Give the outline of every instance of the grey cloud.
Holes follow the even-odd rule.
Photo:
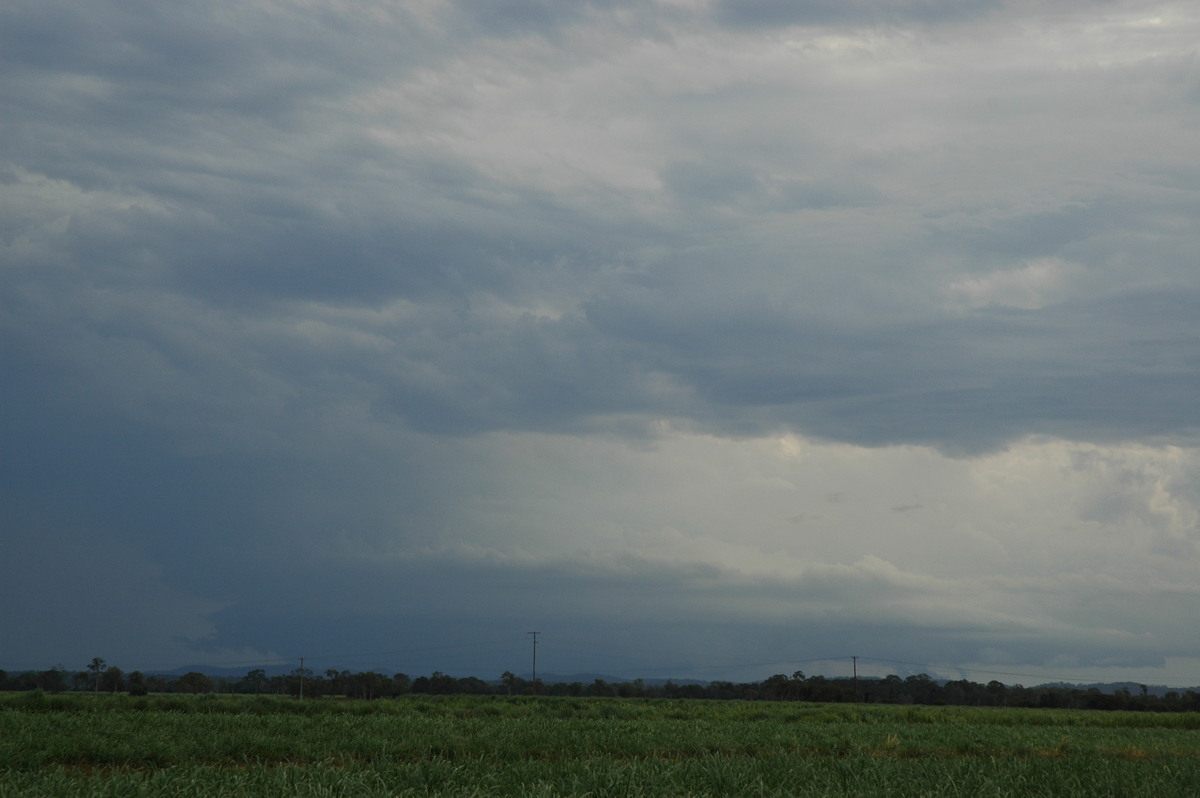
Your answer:
[[[720,432],[751,435],[787,425],[806,434],[870,445],[921,443],[956,451],[978,451],[1030,433],[1118,440],[1143,435],[1187,438],[1195,434],[1196,340],[1188,325],[1195,292],[1177,291],[1111,299],[1093,304],[1017,312],[980,312],[969,318],[932,324],[846,327],[790,318],[757,301],[718,309],[672,308],[668,295],[650,295],[637,305],[612,299],[589,305],[587,316],[545,320],[528,317],[497,325],[447,306],[414,326],[402,324],[358,330],[375,338],[370,348],[313,348],[313,343],[218,327],[228,344],[244,353],[246,362],[213,360],[216,352],[166,331],[167,316],[138,312],[97,326],[97,343],[113,354],[141,359],[152,353],[135,342],[143,341],[176,366],[141,389],[215,411],[236,396],[204,395],[224,383],[249,399],[244,387],[262,380],[321,404],[327,391],[350,391],[379,412],[400,416],[410,428],[459,434],[499,429],[585,429],[609,416],[633,414],[686,418]],[[179,389],[206,373],[207,388],[187,398]],[[126,388],[113,384],[115,398]]]
[[[669,23],[692,20],[699,16],[694,10],[655,0],[585,0],[569,3],[556,3],[551,0],[456,0],[451,6],[445,22],[466,36],[485,38],[517,38],[534,36],[553,41],[559,39],[572,27],[600,20],[634,31],[641,37],[670,39],[673,34]]]
[[[777,197],[777,209],[785,211],[859,206],[873,204],[882,199],[880,192],[872,186],[858,183],[851,179],[835,183],[831,181],[813,180],[786,180],[773,187],[773,192]]]
[[[1117,209],[1109,207],[1106,202],[1062,208],[1051,212],[1026,213],[1016,218],[982,220],[977,224],[955,225],[952,230],[942,235],[950,244],[961,246],[973,252],[993,252],[1016,258],[1035,257],[1047,252],[1059,252],[1110,228],[1115,224],[1128,224],[1129,208]]]
[[[689,161],[677,161],[665,166],[660,175],[666,189],[689,211],[703,211],[712,206],[740,207],[745,210],[769,213],[785,213],[799,210],[847,207],[869,204],[879,200],[881,196],[872,188],[847,179],[840,183],[818,180],[794,179],[776,179],[758,174],[751,165],[733,162],[710,163]]]
[[[688,545],[687,508],[657,505],[656,484],[595,490],[585,519],[547,508],[547,495],[574,472],[542,465],[543,482],[512,489],[499,475],[533,472],[538,434],[567,437],[583,451],[598,439],[653,450],[665,425],[726,439],[786,433],[871,447],[917,444],[974,456],[1038,433],[1084,441],[1195,444],[1200,344],[1196,323],[1194,205],[1187,149],[1163,150],[1151,168],[1114,133],[1113,170],[1080,189],[1079,174],[1025,196],[1002,181],[1004,166],[969,158],[988,183],[899,123],[896,140],[829,113],[818,133],[775,113],[778,101],[825,103],[855,83],[868,103],[885,73],[843,49],[784,62],[812,69],[798,82],[757,60],[760,25],[902,25],[1010,13],[1005,7],[938,3],[718,5],[717,26],[656,7],[564,4],[457,4],[422,17],[416,8],[252,5],[218,11],[149,4],[20,3],[2,11],[6,113],[0,165],[0,388],[5,549],[33,562],[43,553],[76,553],[27,573],[155,602],[184,618],[186,640],[172,642],[158,611],[145,614],[159,657],[237,652],[359,651],[384,628],[449,647],[520,617],[518,640],[531,622],[674,643],[688,662],[777,658],[799,627],[822,657],[869,635],[911,658],[964,660],[990,645],[1039,662],[1063,654],[1063,642],[1035,625],[929,615],[890,626],[865,608],[850,627],[835,629],[811,612],[849,606],[859,588],[877,599],[945,599],[946,585],[911,592],[849,570],[789,583],[679,558],[674,568],[637,553],[641,534]],[[1060,292],[1024,310],[985,300],[956,308],[947,286],[1042,258],[1073,263]],[[516,556],[532,527],[554,541],[627,526],[629,557],[619,565]],[[1111,504],[1080,502],[1081,522],[1150,524],[1141,493]],[[819,518],[790,500],[771,516],[833,529],[861,503],[828,499]],[[1081,656],[1136,662],[1141,654],[1098,633],[1070,641]],[[614,168],[570,143],[594,106]],[[889,524],[901,525],[936,498],[894,496],[882,505]],[[626,49],[639,19],[656,39],[646,51]],[[52,643],[31,620],[20,634],[27,651]],[[496,552],[491,559],[453,555],[459,544]],[[643,91],[624,58],[655,77]],[[489,668],[495,652],[482,651],[463,668]],[[113,639],[138,652],[127,628],[112,627]],[[711,72],[687,60],[712,48]],[[433,654],[410,667],[447,669]],[[904,48],[894,58],[921,72]],[[832,483],[813,498],[844,494]]]
[[[368,14],[335,14],[332,9],[247,6],[228,14],[212,8],[163,6],[149,2],[120,3],[104,2],[82,6],[65,0],[37,3],[17,1],[6,8],[3,41],[17,69],[55,72],[108,79],[117,97],[167,100],[167,107],[239,97],[265,86],[293,90],[318,74],[325,77],[318,85],[329,89],[335,75],[342,81],[374,71],[385,61],[394,68],[432,53],[422,48],[417,21],[399,6],[374,8]],[[263,66],[283,59],[307,66],[287,75]],[[269,106],[271,92],[255,96]],[[237,103],[231,107],[246,110],[260,106]],[[253,69],[261,70],[250,83],[244,80]],[[411,37],[396,38],[411,30]]]
[[[580,18],[592,9],[598,9],[625,4],[612,2],[555,3],[550,0],[519,0],[515,2],[505,2],[501,0],[466,0],[456,4],[458,10],[474,22],[484,34],[502,35],[523,32],[547,32]]]
[[[707,296],[675,280],[587,299],[584,316],[490,322],[472,311],[466,294],[471,289],[518,296],[530,290],[539,259],[549,266],[551,247],[521,254],[533,271],[507,273],[482,240],[452,236],[459,243],[441,247],[431,232],[372,243],[370,233],[336,226],[295,232],[289,224],[273,231],[266,250],[258,253],[253,235],[240,235],[235,224],[229,231],[205,224],[204,233],[160,225],[153,235],[182,246],[170,282],[216,301],[254,296],[366,300],[376,304],[396,296],[436,300],[420,323],[358,329],[352,321],[342,331],[376,336],[375,350],[316,352],[304,340],[270,342],[227,318],[214,328],[234,350],[259,354],[261,366],[284,386],[311,383],[313,357],[335,384],[353,387],[360,399],[402,417],[415,429],[468,432],[496,429],[579,429],[606,415],[641,413],[688,418],[737,435],[789,425],[808,434],[870,444],[925,443],[951,450],[979,450],[1031,432],[1075,436],[1191,435],[1196,425],[1188,398],[1195,387],[1195,336],[1189,325],[1196,298],[1193,291],[1145,292],[1030,311],[997,310],[917,324],[837,323],[800,313],[755,294]],[[188,318],[133,305],[157,295],[135,293],[104,315],[95,300],[120,297],[103,283],[95,289],[70,289],[90,309],[97,342],[110,348],[114,333],[127,342],[144,341],[173,361],[187,363],[176,375],[224,373],[231,386],[252,374],[244,364],[208,362],[217,352],[164,350]],[[100,219],[81,218],[67,233],[80,253],[91,243],[95,274],[119,274],[147,243]],[[49,303],[13,308],[14,318],[36,326],[38,317],[57,313]],[[186,305],[198,331],[214,327],[203,305]],[[41,349],[44,345],[14,327],[13,339]],[[134,214],[121,222],[145,227],[151,219]],[[584,253],[575,268],[585,272],[590,256]],[[362,255],[376,244],[387,254]],[[663,376],[675,385],[663,392]]]
[[[734,164],[708,164],[677,162],[670,165],[663,171],[662,178],[668,189],[682,198],[717,204],[732,204],[738,197],[758,192],[759,184],[752,172],[745,167]]]
[[[298,199],[283,190],[300,182],[297,172],[312,174],[321,169],[323,152],[296,148],[296,141],[326,123],[326,107],[387,75],[396,76],[438,51],[429,35],[397,8],[374,10],[370,16],[337,16],[316,10],[244,6],[236,14],[150,4],[93,4],[85,9],[66,3],[22,4],[9,9],[2,42],[14,71],[6,94],[11,108],[24,118],[9,141],[26,167],[89,189],[119,187],[142,199],[195,200],[221,189],[279,203]],[[72,118],[69,126],[58,124],[63,115]]]
[[[970,218],[945,225],[935,219],[928,222],[935,240],[950,251],[969,252],[974,257],[1036,258],[1052,252],[1069,259],[1102,263],[1124,249],[1148,247],[1153,249],[1155,262],[1145,264],[1152,274],[1163,269],[1178,274],[1188,260],[1195,256],[1191,242],[1175,241],[1178,231],[1176,214],[1200,211],[1193,196],[1180,195],[1167,200],[1163,196],[1132,197],[1109,197],[1089,202],[1072,204],[1050,211],[1027,212],[1014,215],[984,212]],[[1180,243],[1185,249],[1175,249]]]
[[[800,0],[796,2],[771,2],[767,0],[722,0],[717,6],[717,18],[726,23],[741,26],[771,26],[845,24],[892,24],[901,22],[936,23],[950,22],[981,16],[995,9],[997,5],[993,0],[974,0],[970,2],[955,2],[951,0],[888,0],[884,2],[871,2],[867,0]]]

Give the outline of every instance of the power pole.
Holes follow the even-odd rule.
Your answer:
[[[303,692],[304,670],[304,657],[300,657],[299,682],[299,700],[303,700]]]
[[[532,637],[532,674],[533,692],[536,696],[537,692],[536,662],[537,654],[537,639],[540,632],[535,631],[526,633]]]
[[[859,693],[857,671],[857,662],[858,656],[852,656],[853,674],[853,683],[856,703],[859,699]]]

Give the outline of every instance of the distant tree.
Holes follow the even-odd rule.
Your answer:
[[[704,686],[699,684],[691,684],[677,685],[669,681],[664,687],[664,694],[668,697],[674,698],[703,699],[710,697],[708,692]]]
[[[169,679],[162,675],[149,675],[145,677],[146,689],[151,693],[161,693],[170,692],[172,688]]]
[[[7,691],[28,691],[36,689],[38,686],[37,682],[39,674],[31,671],[23,671],[6,673],[0,688]]]
[[[379,697],[382,693],[388,681],[384,675],[371,671],[354,674],[349,677],[352,691],[355,697],[366,700],[370,700]]]
[[[921,673],[908,676],[904,679],[905,694],[909,696],[909,703],[928,704],[932,702],[933,695],[938,689],[937,683],[927,674]]]
[[[149,691],[144,674],[140,671],[136,670],[128,674],[127,681],[128,690],[131,696],[142,696],[147,695]]]
[[[512,695],[517,686],[517,677],[510,671],[505,670],[501,676],[501,680],[505,687],[508,695]]]
[[[53,668],[39,673],[36,678],[36,684],[38,688],[48,692],[56,693],[65,690],[67,686],[66,673],[65,669],[60,665],[55,665]],[[1,677],[0,681],[4,681]]]
[[[470,676],[457,679],[456,691],[464,694],[473,695],[480,695],[491,694],[495,692],[494,686],[483,680],[473,676]]]
[[[342,694],[348,694],[348,681],[350,677],[350,672],[345,670],[339,671],[333,667],[325,670],[325,675],[328,687],[328,690],[331,695]]]
[[[429,678],[429,691],[433,694],[442,695],[454,693],[455,683],[456,680],[452,677],[439,671],[434,671]]]
[[[175,691],[178,692],[198,694],[203,693],[211,693],[214,688],[214,684],[211,678],[204,674],[199,672],[192,671],[185,674],[176,681],[175,687]]]
[[[588,688],[588,694],[593,696],[604,697],[608,697],[614,695],[615,691],[611,688],[605,680],[601,678],[596,678]]]
[[[1001,682],[997,680],[990,680],[986,686],[986,690],[989,697],[989,704],[995,706],[1002,706],[1007,704],[1007,687]]]
[[[255,694],[258,695],[266,678],[266,672],[262,669],[255,669],[248,672],[243,682],[253,686]]]
[[[968,680],[964,680],[950,681],[945,684],[942,690],[946,703],[954,705],[962,705],[968,703],[968,697],[971,684]]]
[[[87,670],[91,672],[94,680],[94,692],[98,694],[100,686],[100,677],[106,666],[105,659],[98,657],[94,657],[88,665]]]
[[[106,668],[101,676],[101,687],[107,692],[118,692],[124,689],[125,686],[124,675],[121,669],[115,666],[111,666]]]
[[[409,676],[404,673],[395,673],[392,678],[391,694],[396,695],[403,695],[409,692],[411,688],[411,681]]]
[[[779,701],[787,700],[792,697],[790,689],[792,680],[782,674],[774,674],[762,683],[762,695],[766,700]]]
[[[315,695],[314,685],[312,684],[314,672],[308,668],[295,668],[287,677],[285,681],[287,692],[294,697],[300,698]]]

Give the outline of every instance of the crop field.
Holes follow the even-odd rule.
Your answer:
[[[25,693],[0,697],[0,797],[19,796],[685,796],[1200,796],[1200,715],[1052,710],[645,699],[421,696],[370,702],[231,696],[102,696]]]

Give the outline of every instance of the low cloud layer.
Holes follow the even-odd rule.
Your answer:
[[[229,10],[64,1],[12,4],[0,14],[5,120],[0,146],[0,380],[3,436],[0,599],[25,611],[0,631],[1,667],[81,666],[94,655],[131,668],[327,657],[329,665],[485,675],[523,668],[528,629],[542,630],[549,670],[758,678],[796,663],[859,656],[941,668],[1195,684],[1196,648],[1179,632],[1195,615],[1200,506],[1195,398],[1200,387],[1199,163],[1200,81],[1193,62],[1200,17],[1188,3],[856,4],[592,3],[560,8],[537,3],[251,2]]]

